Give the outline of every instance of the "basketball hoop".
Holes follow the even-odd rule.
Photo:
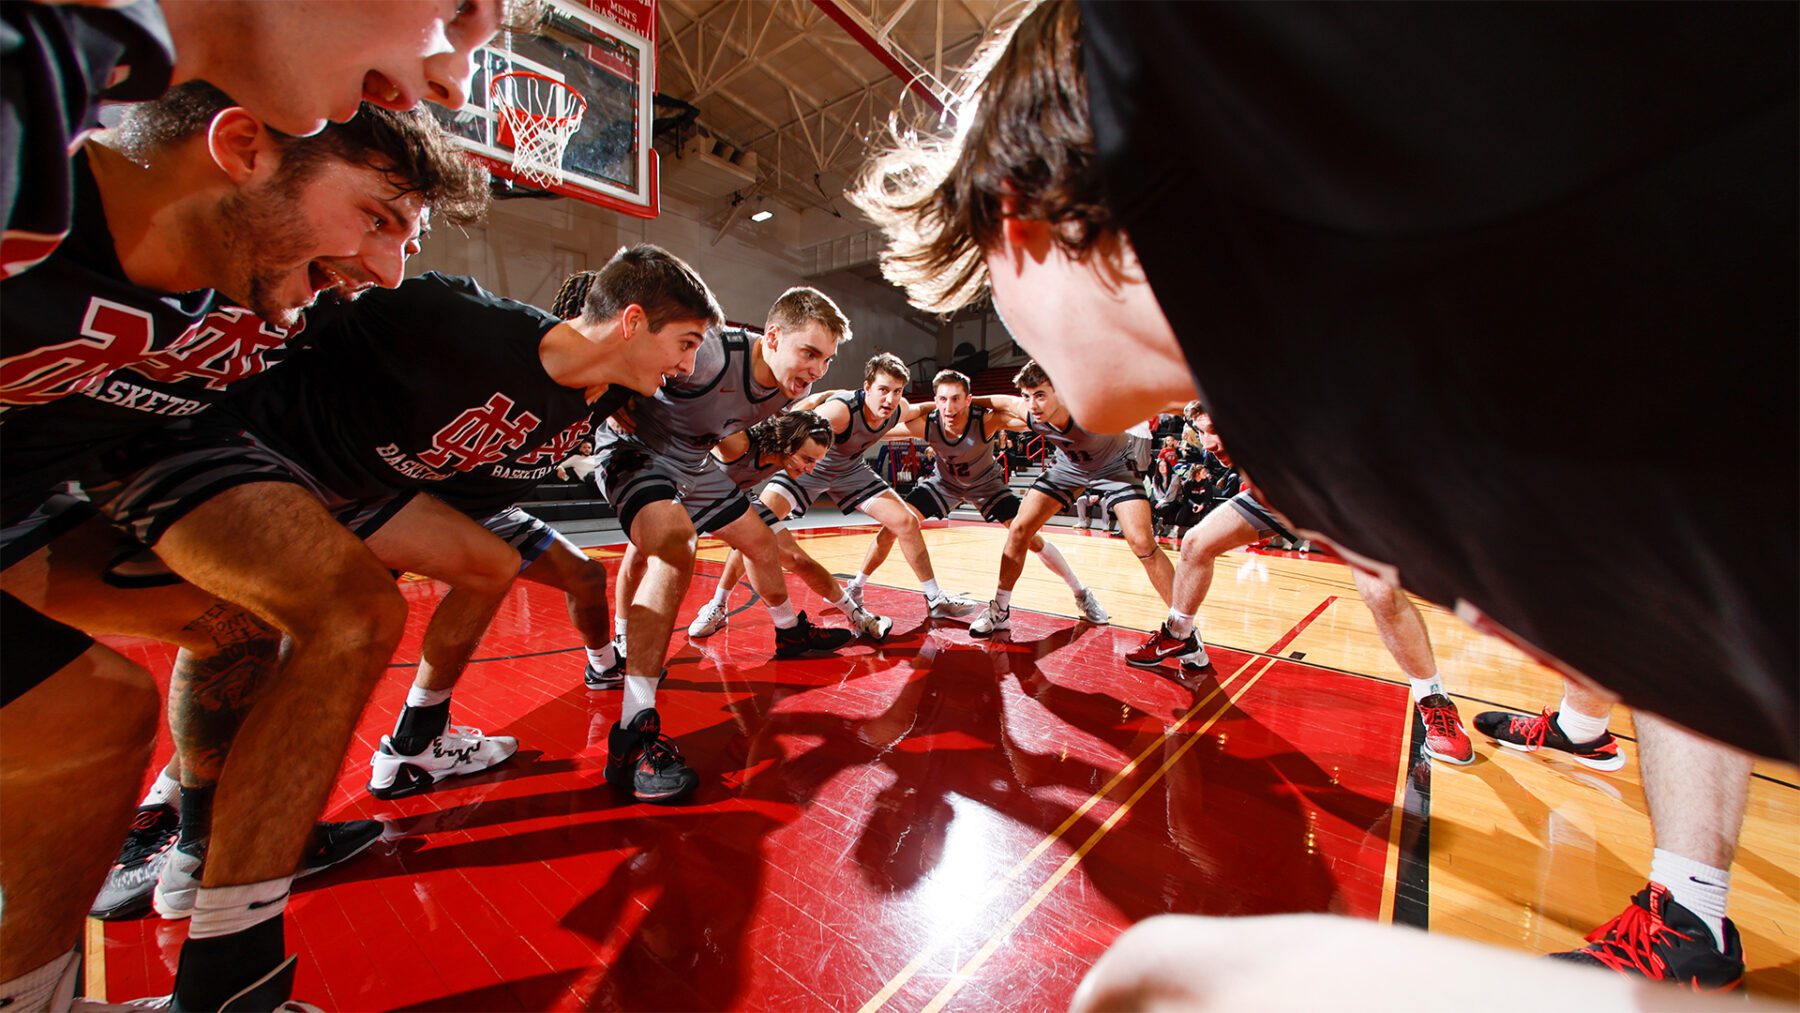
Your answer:
[[[544,74],[526,71],[513,71],[494,76],[489,87],[490,106],[497,114],[496,142],[502,146],[511,143],[513,150],[512,169],[524,180],[545,187],[562,184],[564,177],[562,162],[567,146],[579,128],[587,105],[586,99],[571,87]]]

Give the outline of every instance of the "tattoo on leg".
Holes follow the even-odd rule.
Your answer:
[[[246,611],[220,602],[187,626],[187,630],[203,634],[217,646],[209,655],[185,649],[179,654],[172,674],[169,705],[170,729],[184,768],[184,785],[205,785],[215,783],[237,730],[264,677],[275,669],[281,641],[280,634]]]

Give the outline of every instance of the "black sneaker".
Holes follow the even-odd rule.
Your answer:
[[[304,877],[326,870],[359,854],[381,838],[385,826],[379,820],[353,820],[337,822],[320,822],[315,825],[297,872],[297,877]]]
[[[603,775],[608,784],[620,789],[629,787],[637,801],[663,804],[671,803],[697,786],[699,776],[684,764],[682,756],[669,738],[660,732],[660,717],[653,707],[637,713],[628,728],[615,723],[609,731],[607,760]]]
[[[622,688],[624,677],[625,659],[622,652],[615,650],[615,659],[612,665],[603,670],[597,669],[591,660],[587,664],[584,674],[584,683],[589,690],[607,690]]]
[[[91,916],[106,920],[135,917],[149,910],[154,889],[162,867],[179,835],[180,815],[177,806],[168,803],[138,807],[129,833],[99,895],[90,911]]]
[[[1589,945],[1579,950],[1549,955],[1553,959],[1610,969],[1618,973],[1660,981],[1670,981],[1699,992],[1724,992],[1740,988],[1745,967],[1740,936],[1732,920],[1723,920],[1724,948],[1715,945],[1710,928],[1694,913],[1674,901],[1668,889],[1653,882],[1635,896],[1623,913],[1586,935]]]
[[[833,653],[850,643],[856,636],[855,630],[817,627],[811,624],[805,612],[800,612],[795,626],[776,630],[776,643],[775,658],[780,659],[794,658],[807,653]]]
[[[229,998],[218,1007],[219,1013],[236,1013],[240,1011],[275,1011],[279,1013],[323,1013],[321,1007],[291,999],[297,967],[297,956],[288,956],[282,963]],[[190,1008],[182,1004],[178,991],[164,1000],[153,999],[132,1001],[126,1006],[162,1007],[179,1013]],[[179,967],[177,972],[179,989]]]
[[[1562,732],[1556,720],[1560,712],[1545,711],[1537,715],[1499,711],[1480,712],[1474,717],[1474,725],[1478,731],[1505,747],[1527,752],[1546,748],[1567,753],[1579,764],[1601,771],[1613,771],[1625,766],[1626,758],[1618,747],[1616,738],[1608,731],[1591,741],[1575,744]]]

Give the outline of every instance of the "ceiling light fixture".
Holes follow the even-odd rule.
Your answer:
[[[750,221],[759,223],[770,220],[773,216],[773,212],[765,209],[756,212],[750,216]]]

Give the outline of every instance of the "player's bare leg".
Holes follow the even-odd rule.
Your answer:
[[[1404,591],[1365,571],[1352,569],[1355,586],[1370,611],[1380,639],[1409,681],[1411,696],[1426,730],[1425,750],[1432,758],[1455,764],[1472,763],[1474,752],[1457,710],[1442,684],[1427,630],[1421,613]]]
[[[776,630],[776,658],[796,657],[808,653],[829,653],[847,644],[857,634],[848,630],[814,627],[804,614],[796,611],[790,600],[781,567],[781,556],[774,533],[752,509],[716,531],[718,536],[742,555],[751,583],[768,608]]]
[[[645,505],[632,519],[629,537],[643,563],[641,580],[626,576],[637,568],[634,562],[622,569],[620,611],[625,615],[627,647],[620,720],[610,729],[605,777],[608,783],[633,793],[640,801],[671,802],[693,789],[699,777],[683,763],[681,755],[661,733],[660,717],[655,708],[655,694],[671,637],[676,612],[691,580],[697,536],[685,508],[674,500],[662,500]]]
[[[608,582],[604,565],[587,555],[560,534],[554,537],[539,556],[519,573],[519,578],[563,591],[569,617],[583,643],[586,653],[585,684],[591,689],[611,689],[622,685],[623,671],[611,639],[612,633],[608,603]]]
[[[1008,528],[1000,562],[998,585],[995,598],[970,627],[971,636],[986,637],[1008,628],[1010,623],[1010,598],[1022,570],[1031,542],[1048,520],[1060,511],[1061,502],[1034,488],[1026,494],[1019,511]]]
[[[419,573],[451,585],[430,618],[423,640],[419,667],[391,734],[383,737],[371,761],[370,792],[383,799],[421,793],[443,778],[478,773],[505,761],[518,750],[517,738],[485,735],[480,729],[450,724],[451,696],[519,570],[519,553],[471,519],[429,496],[416,496],[365,543],[388,568]]]
[[[919,514],[890,489],[863,501],[856,508],[879,522],[884,530],[893,534],[905,559],[919,581],[927,602],[931,618],[968,618],[980,608],[974,603],[945,594],[937,584],[928,551],[922,535]]]
[[[83,921],[118,849],[119,833],[129,822],[138,784],[154,743],[161,697],[150,674],[103,645],[94,645],[57,673],[0,709],[0,850],[7,858],[0,866],[0,895],[5,898],[0,920],[0,981],[9,983],[70,953],[81,937]]]
[[[802,548],[796,536],[785,528],[773,531],[781,569],[797,576],[829,605],[844,614],[857,634],[878,641],[884,639],[892,626],[891,620],[867,612],[834,575]],[[698,638],[708,636],[723,628],[729,596],[745,573],[744,554],[734,547],[729,553],[713,597],[703,608],[689,628],[689,636]],[[791,506],[787,498],[766,489],[762,502],[779,518],[785,518]]]
[[[1138,667],[1157,667],[1170,658],[1190,668],[1203,668],[1210,663],[1198,632],[1196,616],[1210,589],[1217,558],[1226,552],[1249,544],[1258,538],[1256,529],[1235,510],[1222,507],[1212,511],[1184,535],[1171,586],[1170,611],[1162,626],[1141,645],[1127,654],[1127,662]]]
[[[1113,509],[1113,514],[1128,545],[1143,566],[1153,586],[1166,605],[1170,603],[1174,569],[1155,536],[1152,506],[1147,500],[1135,499],[1119,503]]]
[[[1744,970],[1744,954],[1738,931],[1727,915],[1730,872],[1746,808],[1752,759],[1749,755],[1693,733],[1654,714],[1632,712],[1639,739],[1639,766],[1652,829],[1654,847],[1647,887],[1636,895],[1622,914],[1588,935],[1589,945],[1559,958],[1631,975],[1674,981],[1698,991],[1719,991],[1739,986]]]

